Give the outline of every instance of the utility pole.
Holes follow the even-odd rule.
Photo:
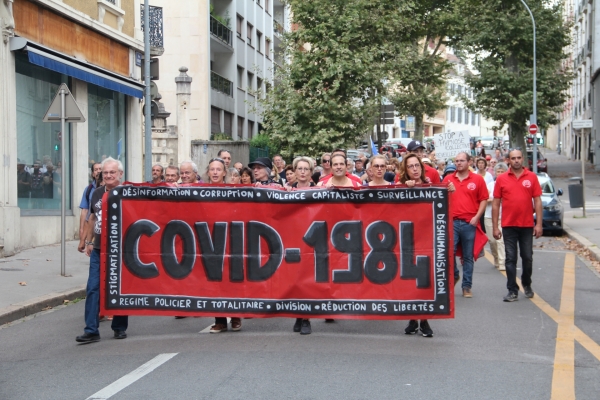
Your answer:
[[[536,74],[536,29],[535,20],[532,13],[530,9],[527,5],[524,0],[520,0],[525,7],[529,13],[531,17],[533,26],[533,111],[532,118],[530,118],[530,124],[537,124],[537,98],[536,83],[537,79]],[[537,132],[534,137],[533,144],[533,172],[537,174]]]
[[[150,35],[149,0],[144,0],[144,69],[145,93],[144,97],[145,121],[145,156],[144,169],[145,181],[152,181],[152,142],[151,119],[151,100],[150,81],[151,77],[150,64]]]

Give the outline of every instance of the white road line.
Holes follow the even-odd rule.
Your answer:
[[[125,388],[151,372],[178,354],[179,353],[163,353],[165,354],[160,354],[138,368],[87,398],[86,400],[103,400],[108,399]]]

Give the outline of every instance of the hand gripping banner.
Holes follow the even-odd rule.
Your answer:
[[[305,317],[367,319],[453,318],[453,243],[448,191],[444,186],[320,189],[288,192],[272,189],[241,186],[196,185],[185,187],[153,186],[119,186],[105,195],[102,219],[102,313],[114,315],[158,315],[264,317]]]

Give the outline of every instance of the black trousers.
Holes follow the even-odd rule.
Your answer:
[[[508,291],[515,294],[519,292],[519,287],[516,281],[517,269],[517,262],[518,258],[517,245],[522,263],[522,272],[521,279],[523,286],[531,286],[532,267],[533,259],[533,227],[529,228],[517,227],[502,227],[502,233],[505,245],[506,259],[505,263],[507,278],[507,287]]]

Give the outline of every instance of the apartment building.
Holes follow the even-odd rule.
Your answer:
[[[0,256],[12,255],[22,249],[61,242],[60,206],[63,195],[66,202],[66,238],[76,238],[79,228],[79,206],[82,194],[89,183],[90,164],[110,156],[123,162],[126,179],[136,181],[142,178],[141,100],[144,86],[140,83],[140,69],[136,64],[136,52],[143,52],[142,33],[140,29],[140,0],[2,0],[0,4],[0,25],[2,32],[0,48],[0,148],[3,155],[0,184]],[[41,122],[61,83],[67,83],[87,122],[67,125],[66,132],[61,132],[60,124]],[[66,135],[67,148],[60,149],[62,135]],[[66,151],[66,165],[61,165],[61,150]],[[66,185],[65,193],[60,192],[63,179]]]
[[[160,57],[161,77],[157,84],[167,111],[176,109],[176,87],[174,80],[179,73],[178,68],[184,66],[188,68],[187,74],[192,78],[190,106],[190,137],[179,136],[178,140],[209,140],[215,138],[250,139],[260,131],[260,107],[256,100],[264,95],[272,83],[274,69],[279,61],[276,55],[281,45],[281,37],[289,18],[283,3],[277,0],[180,0],[176,2],[165,0],[150,0],[151,4],[163,8],[165,29],[164,42],[165,53]],[[190,154],[178,154],[179,160],[188,159]]]

